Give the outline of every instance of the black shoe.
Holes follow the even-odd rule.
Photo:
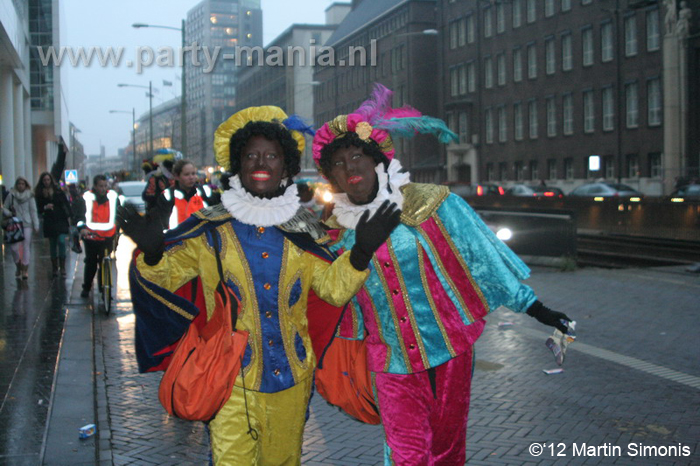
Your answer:
[[[83,298],[88,298],[90,290],[88,289],[83,289],[81,292],[80,297]]]

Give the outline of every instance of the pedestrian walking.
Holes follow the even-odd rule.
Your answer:
[[[33,232],[39,232],[39,222],[36,203],[29,183],[26,178],[20,176],[10,190],[5,202],[3,210],[3,214],[4,218],[15,217],[19,218],[23,224],[24,240],[11,244],[10,248],[13,260],[17,268],[15,274],[17,278],[27,279],[30,260],[31,258],[31,243]]]
[[[160,195],[167,204],[171,206],[168,226],[171,230],[184,221],[191,215],[205,207],[212,205],[212,191],[208,185],[199,186],[197,173],[195,165],[191,161],[184,159],[180,159],[174,163],[172,171],[174,181],[174,185],[164,190]]]
[[[530,274],[526,265],[491,232],[464,200],[450,192],[446,186],[412,183],[396,158],[392,136],[412,136],[418,132],[437,135],[444,143],[458,139],[441,120],[423,116],[413,108],[391,109],[392,92],[377,84],[372,97],[351,114],[338,116],[318,130],[314,139],[313,158],[335,192],[333,214],[326,222],[335,238],[331,250],[342,251],[354,243],[358,224],[367,209],[372,212],[388,200],[402,207],[401,223],[371,258],[370,277],[350,306],[339,327],[340,335],[349,338],[366,338],[368,365],[376,385],[376,400],[385,435],[385,465],[461,465],[465,463],[467,422],[473,366],[473,346],[485,326],[484,316],[503,305],[516,312],[526,312],[541,322],[566,332],[567,315],[548,309],[539,301],[530,287],[521,283]]]
[[[172,292],[196,277],[200,277],[206,300],[205,317],[210,318],[214,310],[216,286],[224,280],[238,298],[237,329],[249,333],[240,371],[229,399],[208,424],[214,463],[221,465],[300,464],[303,429],[309,402],[316,359],[309,334],[306,313],[309,293],[312,289],[319,297],[336,306],[343,305],[354,296],[366,278],[367,258],[385,239],[398,221],[399,212],[386,208],[357,228],[357,245],[336,259],[313,239],[326,236],[306,210],[300,207],[296,184],[291,179],[299,172],[304,143],[303,132],[311,131],[298,117],[289,117],[277,106],[245,108],[232,116],[217,129],[214,142],[217,162],[232,174],[228,186],[222,197],[222,204],[197,211],[178,227],[164,235],[162,221],[166,218],[153,211],[142,218],[130,205],[119,209],[119,225],[134,240],[142,253],[136,256],[130,275],[132,297],[137,318],[137,354],[141,371],[162,369],[177,340],[200,311]]]
[[[70,203],[67,196],[63,191],[57,181],[60,177],[65,165],[66,151],[64,144],[60,144],[57,160],[52,167],[51,172],[45,172],[40,175],[35,191],[35,197],[38,213],[42,217],[44,238],[49,238],[53,277],[58,276],[59,270],[62,276],[66,276],[66,239],[69,232],[70,221],[72,213]]]

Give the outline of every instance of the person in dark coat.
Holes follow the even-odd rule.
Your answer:
[[[66,240],[69,230],[71,215],[71,208],[69,200],[57,182],[65,166],[66,149],[64,145],[60,143],[58,157],[50,172],[44,172],[40,176],[35,189],[35,196],[38,214],[43,218],[43,235],[50,240],[50,254],[52,265],[53,276],[57,276],[60,269],[62,276],[66,275],[65,261],[66,257]]]

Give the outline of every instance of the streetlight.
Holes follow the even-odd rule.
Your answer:
[[[179,31],[181,32],[182,52],[182,65],[181,88],[181,152],[187,154],[188,150],[187,145],[186,105],[186,83],[185,60],[185,46],[186,42],[185,35],[185,21],[183,18],[180,28],[169,26],[153,25],[142,23],[136,23],[132,24],[132,27],[137,28],[159,28]]]
[[[132,147],[134,163],[134,171],[137,172],[139,167],[138,166],[138,159],[136,151],[135,130],[136,126],[135,119],[135,108],[132,108],[131,112],[123,110],[109,110],[109,113],[113,114],[116,113],[124,113],[132,115]]]
[[[153,149],[153,139],[154,135],[153,130],[153,124],[152,101],[153,96],[152,89],[152,83],[153,82],[149,81],[149,86],[136,85],[130,84],[119,83],[117,87],[128,87],[145,88],[149,90],[148,94],[149,98],[149,159],[152,159],[154,154]]]

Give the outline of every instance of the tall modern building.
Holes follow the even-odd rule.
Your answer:
[[[199,52],[199,66],[193,66],[191,60],[187,61],[186,69],[187,89],[187,136],[188,146],[183,152],[199,166],[214,165],[213,140],[214,132],[220,123],[224,121],[233,113],[236,106],[237,65],[235,61],[238,47],[247,47],[262,46],[262,11],[260,7],[260,0],[204,0],[188,12],[186,24],[186,40],[188,44],[196,43],[201,47],[208,47],[210,55],[218,47],[218,59],[212,70],[207,69],[203,50]]]
[[[52,65],[44,66],[40,61],[36,46],[60,45],[59,23],[60,15],[58,0],[10,0],[0,3],[0,169],[4,184],[11,185],[18,176],[24,176],[32,182],[37,174],[51,166],[57,152],[57,141],[63,139],[69,144],[69,123],[64,94],[61,90],[62,76],[60,69]]]

